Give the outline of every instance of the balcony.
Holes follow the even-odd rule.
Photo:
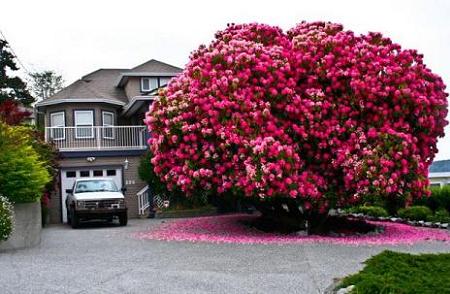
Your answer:
[[[58,150],[62,152],[79,151],[103,151],[138,150],[143,150],[147,148],[147,142],[148,134],[146,126],[88,126],[84,127],[45,127],[45,138],[46,142],[52,142]]]

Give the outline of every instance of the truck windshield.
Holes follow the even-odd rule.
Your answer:
[[[83,180],[85,181],[80,181],[76,183],[75,193],[97,192],[118,192],[117,186],[115,184],[112,180]]]

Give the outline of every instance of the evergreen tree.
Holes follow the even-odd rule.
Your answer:
[[[0,103],[10,100],[11,101],[19,102],[25,106],[30,106],[35,100],[32,96],[28,90],[25,82],[20,78],[16,76],[7,76],[13,72],[19,70],[19,69],[16,63],[14,54],[12,53],[6,40],[0,39]]]

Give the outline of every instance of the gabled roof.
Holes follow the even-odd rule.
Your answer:
[[[164,76],[171,77],[176,75],[182,71],[182,69],[154,59],[150,60],[131,69],[100,69],[86,75],[63,89],[51,97],[36,104],[37,107],[70,102],[95,102],[106,103],[123,106],[130,102],[122,86],[127,82],[129,76]]]
[[[443,173],[450,172],[450,160],[442,160],[438,161],[434,161],[430,167],[429,170],[430,173]]]
[[[166,73],[178,73],[182,71],[182,69],[154,59],[152,59],[135,67],[130,70],[130,72],[147,72]]]
[[[36,106],[43,106],[68,102],[101,102],[121,105],[125,105],[128,101],[124,90],[116,87],[115,82],[120,73],[129,70],[125,69],[99,69],[85,76],[66,87],[51,97],[37,103]]]
[[[182,69],[168,64],[154,59],[148,61],[129,70],[129,71],[121,73],[121,74],[117,81],[116,85],[119,87],[123,87],[127,82],[129,77],[136,76],[140,77],[144,76],[148,77],[153,76],[162,76],[171,77],[175,76],[181,72],[182,72]]]

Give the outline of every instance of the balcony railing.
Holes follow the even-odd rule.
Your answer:
[[[147,148],[147,138],[148,138],[146,126],[86,126],[81,127],[45,127],[45,138],[47,142],[53,142],[56,147],[59,151],[83,151],[106,150],[141,150]]]

